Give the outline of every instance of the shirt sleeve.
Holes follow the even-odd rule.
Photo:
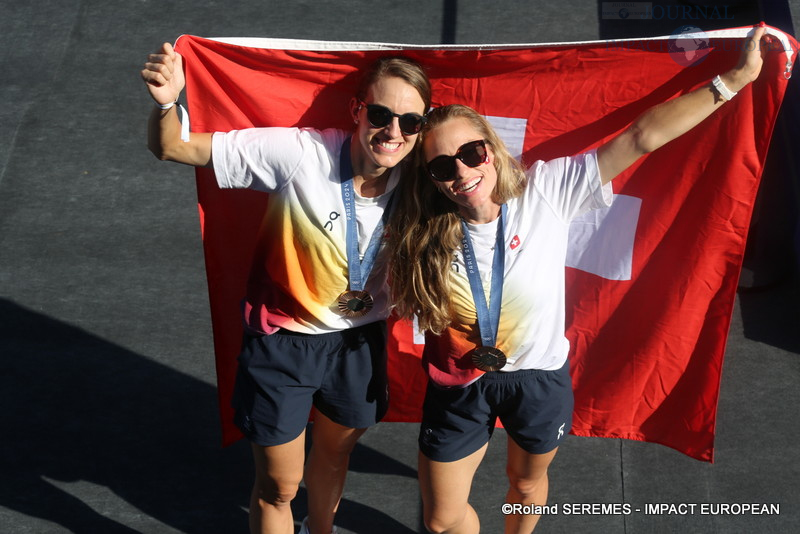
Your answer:
[[[308,150],[315,150],[310,138],[314,136],[310,131],[293,128],[251,128],[224,133],[218,132],[212,136],[212,158],[214,171],[220,188],[245,188],[267,192],[278,191],[290,182]]]
[[[528,194],[539,193],[558,217],[567,222],[590,210],[610,206],[613,199],[613,191],[610,181],[607,185],[602,184],[597,163],[596,151],[592,150],[575,156],[559,158],[545,162],[537,161],[528,171],[529,181]]]

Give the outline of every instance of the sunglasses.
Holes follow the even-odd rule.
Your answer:
[[[397,114],[387,107],[376,104],[367,104],[362,101],[360,105],[366,106],[367,112],[367,118],[371,126],[378,128],[383,128],[389,125],[392,121],[394,117],[398,117],[400,130],[405,135],[416,135],[427,121],[425,117],[415,113]]]
[[[468,167],[473,168],[489,161],[488,154],[484,140],[477,140],[466,143],[459,147],[454,156],[441,155],[428,162],[427,166],[429,173],[434,180],[439,181],[448,181],[453,180],[456,172],[456,165],[455,160],[458,159]]]

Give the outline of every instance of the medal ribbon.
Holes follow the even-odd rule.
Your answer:
[[[362,261],[359,257],[359,251],[358,232],[355,208],[355,194],[353,186],[353,172],[350,154],[351,137],[342,144],[340,156],[340,167],[341,193],[345,208],[346,230],[346,251],[348,266],[349,289],[353,291],[362,291],[371,271],[378,253],[383,235],[383,230],[388,219],[392,202],[394,197],[391,197],[381,219],[374,230]]]
[[[501,207],[500,221],[498,222],[496,242],[493,257],[490,287],[490,304],[488,305],[481,280],[476,257],[473,248],[468,227],[462,218],[461,223],[463,232],[462,247],[468,278],[476,310],[482,346],[495,346],[499,325],[502,297],[504,266],[504,226],[507,213],[507,208],[504,203]]]

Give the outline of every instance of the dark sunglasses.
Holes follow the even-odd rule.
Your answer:
[[[484,139],[466,143],[459,147],[454,156],[441,155],[428,162],[427,166],[429,173],[434,180],[441,181],[448,181],[453,180],[456,172],[456,165],[455,160],[458,159],[468,167],[473,168],[489,161]]]
[[[392,121],[394,117],[398,117],[400,130],[405,135],[416,135],[427,121],[425,117],[415,113],[397,114],[387,107],[376,104],[367,104],[362,101],[360,105],[366,106],[367,112],[367,118],[371,126],[378,128],[383,128],[389,125]]]

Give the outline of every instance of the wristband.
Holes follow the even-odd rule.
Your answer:
[[[719,75],[718,75],[713,78],[712,83],[719,95],[727,101],[730,101],[735,95],[736,97],[737,92],[731,91],[725,84],[722,80]]]
[[[183,142],[188,142],[190,139],[190,123],[187,110],[176,100],[167,104],[161,104],[156,102],[157,107],[164,111],[168,110],[177,105],[179,110],[179,118],[181,125],[181,138]]]

